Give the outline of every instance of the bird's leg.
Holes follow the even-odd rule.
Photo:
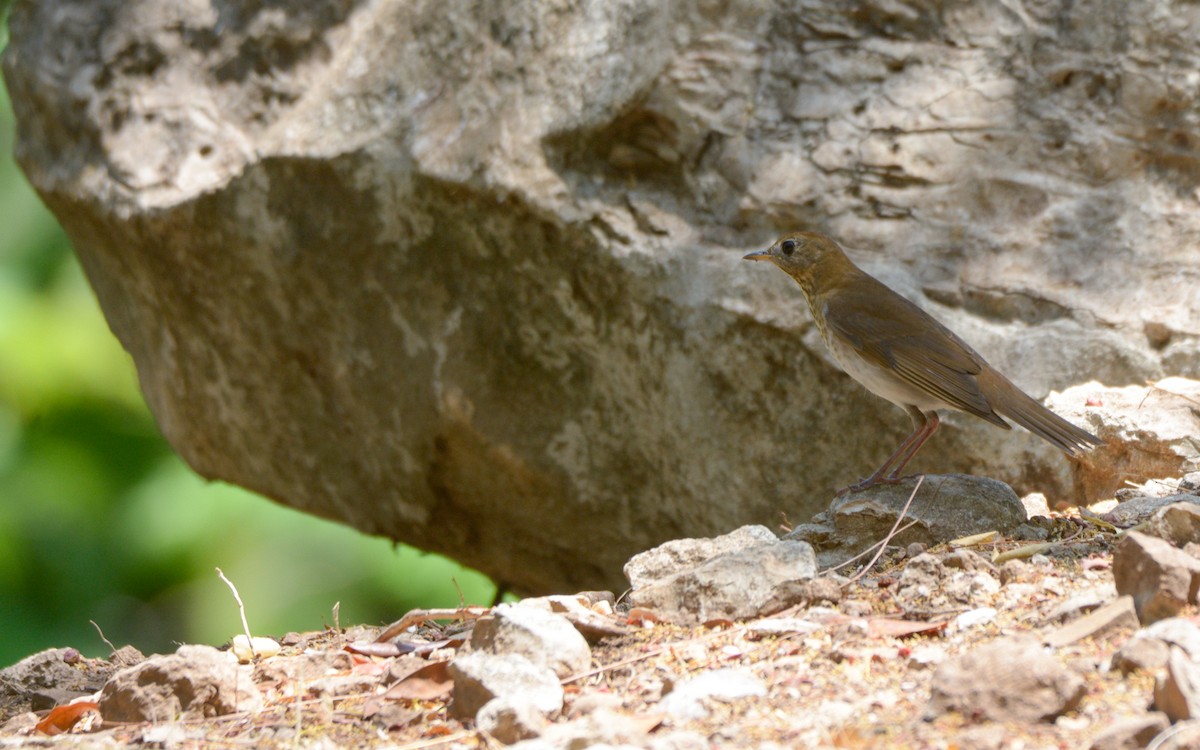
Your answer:
[[[926,441],[936,432],[940,425],[940,420],[936,412],[932,411],[927,414],[912,406],[906,407],[915,428],[901,443],[889,458],[870,477],[837,492],[838,497],[848,492],[858,492],[880,483],[895,483],[900,481],[899,473],[916,454]]]
[[[913,420],[915,427],[920,419],[920,425],[914,434],[919,436],[911,443],[902,459],[897,462],[886,479],[897,482],[900,478],[899,473],[904,467],[917,453],[927,440],[931,438],[940,427],[940,419],[936,411],[924,413],[911,406],[907,408]]]

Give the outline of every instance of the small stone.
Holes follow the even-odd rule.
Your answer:
[[[927,551],[928,545],[922,542],[912,542],[905,548],[905,556],[909,558],[915,557]]]
[[[504,744],[511,744],[535,737],[540,736],[546,724],[546,717],[529,702],[519,700],[515,701],[505,698],[495,698],[484,705],[477,713],[475,719],[477,728],[491,735]]]
[[[712,746],[706,736],[694,731],[682,730],[663,734],[658,732],[646,739],[646,750],[709,750]]]
[[[251,678],[251,668],[239,666],[234,655],[208,646],[186,645],[180,647],[175,654],[153,656],[134,666],[118,672],[103,687],[98,702],[105,721],[135,722],[176,720],[182,715],[192,717],[211,717],[242,711],[255,711],[262,707],[262,698]]]
[[[1118,593],[1132,595],[1141,623],[1150,623],[1175,615],[1195,599],[1197,587],[1200,583],[1200,562],[1162,539],[1131,531],[1117,545],[1113,554],[1113,573]]]
[[[1190,543],[1200,543],[1200,507],[1194,500],[1190,502],[1175,502],[1156,511],[1139,531],[1157,537],[1169,542],[1176,547],[1183,548]]]
[[[1119,649],[1112,657],[1112,665],[1122,673],[1127,675],[1137,671],[1153,671],[1165,667],[1171,649],[1165,642],[1151,638],[1133,638]]]
[[[574,698],[570,705],[570,717],[572,718],[593,713],[599,709],[612,710],[619,710],[623,704],[623,699],[620,694],[592,689],[586,691]]]
[[[989,531],[1008,532],[1026,520],[1025,510],[1010,486],[996,480],[957,474],[926,475],[917,489],[915,476],[893,484],[880,484],[859,492],[850,492],[836,499],[826,513],[827,521],[812,528],[798,528],[789,538],[798,533],[820,549],[819,561],[822,567],[838,564],[861,552],[889,534],[912,495],[913,499],[904,517],[907,528],[894,539],[895,544],[906,546],[915,543],[932,545]]]
[[[942,562],[945,567],[953,569],[959,569],[974,572],[980,571],[999,576],[999,571],[996,566],[974,551],[966,549],[959,549],[947,554],[942,558]]]
[[[912,650],[908,657],[908,664],[910,668],[919,669],[925,669],[935,667],[944,662],[946,658],[946,654],[944,649],[940,647],[931,645],[920,646]]]
[[[1139,624],[1132,598],[1127,596],[1123,596],[1096,610],[1076,619],[1048,634],[1043,640],[1047,645],[1058,648],[1091,637],[1123,628],[1133,631],[1137,630]]]
[[[553,595],[523,599],[519,604],[523,607],[534,607],[565,617],[589,643],[594,643],[606,638],[628,634],[631,630],[614,615],[612,592],[582,592],[573,596],[563,595]]]
[[[1112,592],[1093,589],[1075,594],[1055,606],[1044,618],[1045,623],[1057,623],[1070,621],[1082,615],[1096,610],[1112,599]]]
[[[586,671],[591,666],[591,652],[586,640],[574,626],[564,617],[533,605],[513,604],[499,604],[492,609],[491,615],[480,619],[475,623],[471,639],[472,648],[478,651],[495,654],[521,654],[537,665],[551,669],[560,679]]]
[[[805,601],[808,594],[805,584],[816,575],[815,555],[809,543],[795,541],[773,541],[760,543],[738,551],[721,554],[696,567],[634,589],[629,597],[632,604],[654,610],[673,622],[700,623],[718,619],[747,619],[776,612],[794,604]]]
[[[1155,711],[1143,715],[1119,718],[1111,723],[1094,738],[1088,750],[1137,750],[1145,747],[1160,733],[1168,728],[1170,724],[1166,714]]]
[[[955,626],[959,629],[967,629],[992,622],[999,612],[993,607],[981,607],[961,613],[954,620]]]
[[[1000,580],[1002,585],[1023,581],[1027,581],[1036,575],[1034,567],[1024,560],[1016,559],[1005,561],[1000,567]]]
[[[695,568],[720,555],[740,551],[760,543],[777,541],[778,537],[765,526],[757,525],[748,525],[714,538],[689,538],[670,541],[634,556],[625,565],[623,570],[632,587],[637,589],[655,581],[664,579]]]
[[[1044,494],[1035,492],[1027,495],[1021,498],[1021,502],[1026,512],[1026,517],[1031,518],[1038,516],[1049,516],[1050,510],[1046,496]]]
[[[1033,640],[1024,636],[998,640],[943,663],[933,674],[929,716],[935,717],[949,711],[956,711],[966,716],[987,718],[996,721],[1051,721],[1078,705],[1086,691],[1083,679],[1057,662],[1049,653]]]
[[[1050,530],[1042,525],[1037,525],[1029,523],[1022,523],[1010,532],[1009,536],[1014,540],[1029,542],[1043,542],[1048,540],[1050,536]]]
[[[960,746],[974,750],[1004,750],[1009,734],[1005,728],[996,724],[988,724],[981,726],[966,727],[958,734],[957,741],[962,742]]]
[[[593,712],[566,722],[558,722],[548,725],[540,738],[523,742],[515,746],[521,750],[560,750],[564,748],[607,748],[644,747],[647,733],[661,722],[661,714],[654,716],[634,715],[604,708],[599,708]]]
[[[513,705],[527,704],[546,716],[562,709],[564,695],[560,681],[550,669],[538,666],[522,655],[516,654],[499,655],[473,652],[455,658],[448,667],[454,685],[451,712],[455,717],[465,719],[474,718],[482,707],[496,698],[503,698],[511,701]]]
[[[749,697],[760,697],[766,695],[766,686],[761,680],[745,670],[728,668],[710,671],[680,683],[660,701],[659,707],[672,716],[683,719],[701,719],[710,713],[703,703],[704,699],[714,699],[728,701]]]
[[[0,670],[0,696],[22,696],[40,689],[52,688],[84,692],[94,692],[101,685],[93,682],[91,677],[80,663],[79,652],[72,648],[56,648],[38,652]]]
[[[1120,527],[1125,528],[1133,527],[1151,518],[1163,508],[1179,503],[1200,503],[1200,497],[1189,494],[1162,497],[1144,496],[1125,500],[1117,505],[1108,512],[1100,515],[1103,519]]]
[[[1113,665],[1126,674],[1138,670],[1155,670],[1166,666],[1170,646],[1178,647],[1193,660],[1200,660],[1200,627],[1188,618],[1176,617],[1158,621],[1136,632],[1113,656]]]
[[[1182,649],[1172,646],[1168,656],[1166,673],[1156,679],[1154,694],[1154,707],[1164,712],[1172,722],[1176,722],[1200,717],[1200,665],[1192,661]]]

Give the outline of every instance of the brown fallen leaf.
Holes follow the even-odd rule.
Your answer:
[[[453,684],[448,672],[448,661],[437,661],[420,666],[400,678],[386,691],[383,697],[387,700],[431,700],[443,698],[449,695]]]
[[[401,649],[394,643],[384,643],[361,641],[357,641],[344,646],[344,650],[353,654],[386,658],[398,656],[402,653]]]
[[[923,635],[932,634],[943,631],[948,626],[948,620],[934,622],[901,620],[890,618],[870,618],[868,622],[868,629],[871,635],[878,637],[892,637],[901,638],[916,635]]]
[[[657,623],[662,622],[661,616],[652,610],[640,607],[635,607],[630,609],[626,616],[627,623],[631,625],[640,625],[648,623]]]
[[[35,730],[44,734],[52,736],[68,732],[89,712],[99,713],[99,707],[97,703],[88,701],[81,701],[75,703],[57,706],[49,712],[47,716],[35,726]]]

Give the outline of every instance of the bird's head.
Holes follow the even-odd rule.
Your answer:
[[[847,278],[861,273],[845,254],[836,241],[824,235],[813,232],[794,232],[783,236],[768,249],[744,255],[744,260],[769,261],[790,275],[801,287],[810,300],[844,283]]]
[[[768,249],[751,253],[744,256],[744,260],[769,261],[796,278],[808,275],[825,261],[831,258],[845,258],[844,254],[835,241],[824,235],[812,232],[794,232],[783,236]]]

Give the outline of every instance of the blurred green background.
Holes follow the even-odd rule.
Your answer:
[[[448,561],[289,510],[236,487],[202,481],[177,458],[159,434],[138,390],[132,362],[108,329],[64,235],[13,162],[13,116],[6,89],[0,86],[0,668],[47,647],[73,646],[89,656],[107,656],[108,650],[89,621],[93,619],[116,646],[131,644],[145,652],[170,652],[180,642],[222,644],[241,630],[236,603],[213,569],[219,566],[238,587],[255,635],[317,629],[330,623],[333,604],[340,602],[340,624],[375,624],[397,619],[411,607],[457,606],[459,586],[468,604],[488,604],[496,588],[486,577]],[[6,42],[5,2],[0,0],[0,51]]]

